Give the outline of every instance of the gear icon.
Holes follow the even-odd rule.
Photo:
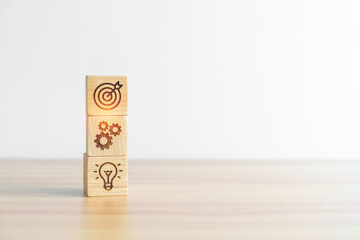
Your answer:
[[[121,126],[119,124],[115,123],[114,123],[110,126],[109,130],[110,134],[114,136],[120,135],[120,132],[122,132]]]
[[[95,138],[94,143],[96,143],[96,147],[102,149],[100,150],[108,149],[113,144],[112,139],[112,137],[108,134],[110,133],[105,133],[101,132],[101,133],[96,135],[96,140]],[[106,141],[107,142],[103,143],[105,139]]]
[[[107,130],[109,126],[107,122],[103,121],[98,124],[100,130],[102,131],[106,131]]]

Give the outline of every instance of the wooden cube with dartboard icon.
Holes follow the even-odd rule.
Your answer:
[[[86,129],[86,152],[84,155],[84,191],[87,196],[98,196],[127,195],[127,166],[128,144],[127,117],[128,100],[127,91],[127,76],[86,76],[86,83],[87,120]]]
[[[128,107],[127,76],[87,76],[86,81],[87,111],[87,115],[127,115]]]
[[[88,156],[127,156],[128,147],[127,124],[127,116],[88,116],[87,121],[87,152]]]

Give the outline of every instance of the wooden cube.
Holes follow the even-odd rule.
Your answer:
[[[87,76],[86,79],[87,115],[127,115],[128,107],[128,99],[127,80],[127,76]]]
[[[87,152],[88,156],[122,156],[127,155],[128,149],[127,122],[127,116],[87,116]]]
[[[106,196],[123,195],[127,195],[128,193],[127,156],[96,157],[90,157],[84,152],[84,191],[86,196]]]

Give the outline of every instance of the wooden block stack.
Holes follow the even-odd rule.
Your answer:
[[[87,151],[84,155],[84,191],[87,196],[127,195],[128,190],[127,159],[128,144],[127,129],[127,117],[128,101],[127,80],[127,76],[86,76],[87,115],[87,142],[86,147]]]

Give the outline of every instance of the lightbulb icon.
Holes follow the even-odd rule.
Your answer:
[[[108,191],[110,191],[113,187],[113,181],[117,175],[118,170],[117,169],[116,165],[110,162],[106,162],[102,164],[99,169],[99,174],[102,179],[103,179],[104,183],[104,189]]]

